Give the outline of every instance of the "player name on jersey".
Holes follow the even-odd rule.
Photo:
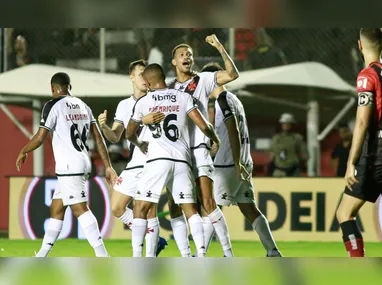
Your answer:
[[[66,116],[66,120],[69,121],[74,121],[85,120],[89,120],[89,118],[88,114],[67,114]]]
[[[159,106],[151,107],[149,108],[149,112],[164,112],[162,113],[171,112],[179,112],[180,105],[172,105],[170,106]]]

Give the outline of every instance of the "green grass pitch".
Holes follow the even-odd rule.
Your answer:
[[[278,246],[280,250],[285,257],[348,257],[343,244],[340,240],[339,242],[278,242]],[[94,256],[94,252],[86,240],[67,239],[57,241],[49,256],[52,257],[90,257]],[[30,257],[34,255],[34,251],[38,251],[41,244],[41,240],[14,240],[0,239],[0,257]],[[236,257],[264,257],[266,253],[260,242],[256,241],[233,241],[232,246]],[[104,242],[109,253],[112,257],[132,257],[131,240],[105,240]],[[366,253],[367,257],[382,257],[382,243],[365,243]],[[160,255],[160,257],[176,257],[180,256],[178,250],[174,241],[170,240],[169,244],[166,248]],[[208,252],[208,256],[213,257],[222,257],[223,253],[218,242],[212,242]],[[190,241],[192,248],[194,242]]]

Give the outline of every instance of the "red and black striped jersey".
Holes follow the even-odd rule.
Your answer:
[[[358,164],[382,164],[382,86],[382,63],[374,62],[360,72],[357,79],[358,106],[370,106],[374,109],[369,120],[369,125],[366,134]]]

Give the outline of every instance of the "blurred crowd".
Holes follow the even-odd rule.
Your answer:
[[[260,28],[249,29],[237,28],[235,32],[235,61],[240,71],[264,68],[306,61],[317,61],[332,67],[344,80],[353,81],[362,63],[357,47],[357,29],[331,28],[312,29]],[[139,58],[162,64],[171,75],[171,51],[174,46],[184,41],[193,47],[195,60],[197,69],[211,60],[220,60],[219,54],[204,43],[205,36],[215,33],[228,50],[229,29],[215,28],[197,28],[171,29],[167,28],[125,29],[106,29],[105,43],[107,63],[106,64],[107,71],[126,74],[128,63]],[[95,28],[59,29],[24,29],[8,28],[8,61],[7,66],[8,70],[30,63],[41,63],[88,69],[95,69],[99,68],[100,46],[100,30]]]
[[[352,85],[362,66],[362,59],[357,48],[357,29],[328,28],[314,29],[293,29],[275,28],[269,29],[259,28],[249,29],[237,28],[235,32],[234,42],[235,54],[235,63],[240,71],[252,70],[308,61],[316,61],[326,64]],[[216,28],[170,29],[165,28],[127,29],[106,29],[105,37],[106,67],[107,72],[127,74],[129,62],[141,57],[151,63],[160,63],[170,77],[175,75],[171,65],[172,50],[175,45],[185,42],[193,47],[195,62],[195,70],[199,70],[205,63],[212,61],[221,61],[221,57],[216,50],[204,43],[205,36],[214,33],[229,51],[229,29]],[[11,70],[32,63],[40,63],[92,70],[99,70],[100,50],[100,29],[92,28],[62,29],[27,29],[7,28],[7,51],[8,57],[6,69]],[[296,122],[292,114],[280,114],[278,131],[273,137],[269,147],[270,161],[265,170],[268,176],[300,176],[306,169],[306,164],[309,158],[304,138],[294,128]],[[338,129],[338,143],[331,154],[331,163],[334,173],[338,176],[344,176],[347,158],[350,148],[351,132],[348,126],[342,124]],[[111,145],[109,150],[114,163],[120,173],[125,166],[126,158],[129,154],[127,149],[117,145]],[[102,175],[104,170],[94,167],[94,175]]]

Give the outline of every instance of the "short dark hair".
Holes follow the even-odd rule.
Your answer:
[[[220,71],[224,70],[218,62],[210,62],[203,66],[203,67],[200,72],[213,72]]]
[[[148,62],[142,59],[134,61],[129,64],[129,75],[131,75],[134,70],[136,66],[140,66],[145,67],[148,65]]]
[[[69,75],[66,73],[60,72],[55,74],[54,74],[51,79],[51,85],[56,84],[56,85],[65,86],[69,86],[71,83]]]
[[[145,74],[149,74],[149,76],[154,77],[158,80],[162,80],[164,81],[166,77],[165,78],[165,73],[161,65],[154,63],[146,66],[143,73],[145,76]]]
[[[378,47],[382,46],[381,45],[382,37],[382,33],[380,28],[362,28],[360,31],[360,36],[363,37],[372,44]]]
[[[172,57],[174,58],[176,51],[181,48],[188,48],[192,50],[193,50],[190,45],[183,43],[181,44],[180,44],[174,47],[172,51]]]

